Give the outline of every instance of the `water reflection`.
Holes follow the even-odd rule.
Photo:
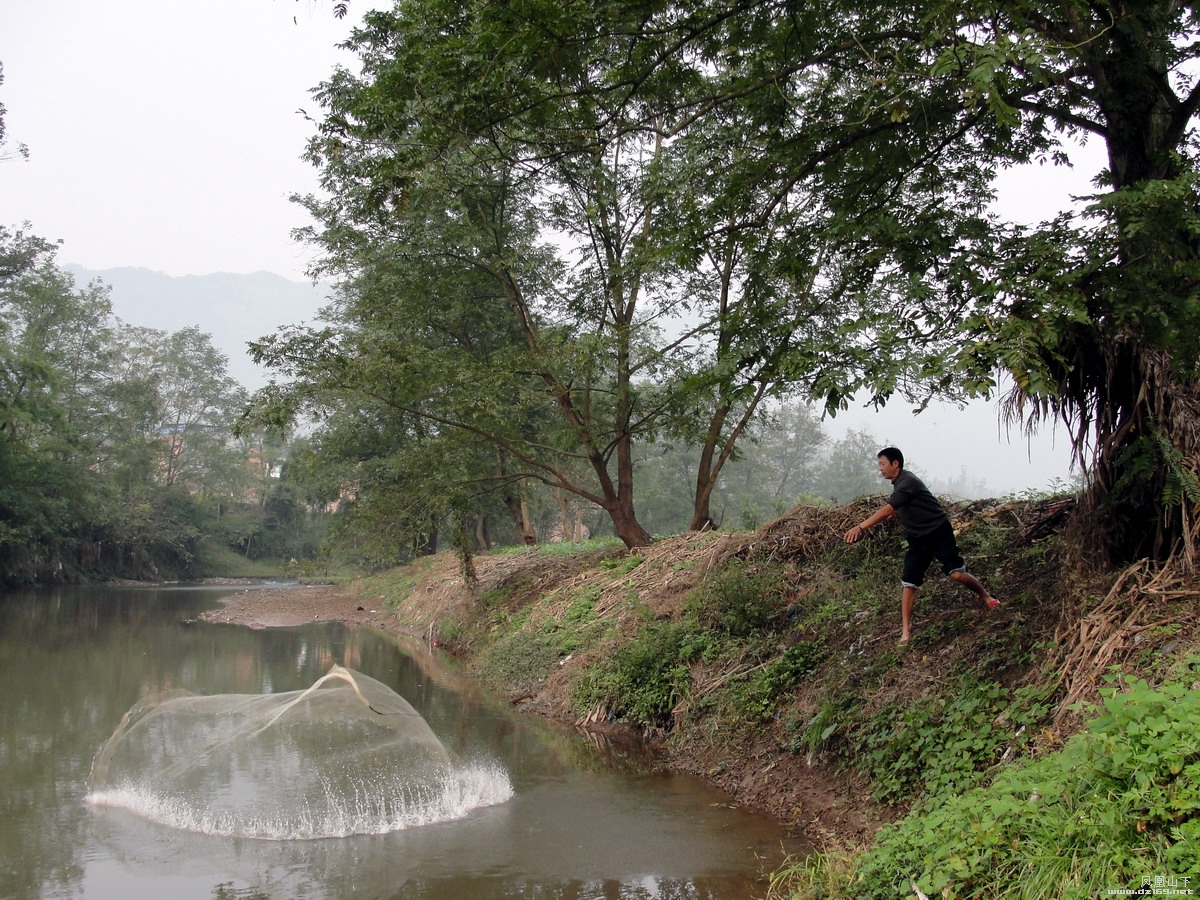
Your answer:
[[[522,719],[435,658],[373,630],[320,625],[257,632],[230,625],[182,624],[216,602],[212,591],[89,588],[0,597],[0,897],[296,898],[391,897],[450,898],[748,898],[762,893],[757,874],[779,858],[787,837],[771,822],[725,806],[727,799],[689,778],[654,775],[649,766],[614,766],[584,740]],[[311,841],[267,841],[194,835],[152,824],[120,810],[91,810],[83,803],[92,757],[143,694],[181,688],[197,694],[283,692],[307,688],[335,663],[358,669],[389,686],[420,711],[440,740],[466,760],[495,760],[509,773],[516,795],[503,805],[477,810],[465,819],[383,835]]]

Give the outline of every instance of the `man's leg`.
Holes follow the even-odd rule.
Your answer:
[[[911,618],[917,592],[917,588],[910,585],[904,585],[902,595],[902,632],[899,643],[903,644],[908,642],[911,636]]]
[[[911,619],[917,593],[924,579],[924,574],[934,556],[927,541],[909,537],[901,580],[903,587],[901,607],[902,617],[902,631],[899,644],[907,643],[911,635]]]
[[[993,597],[975,577],[964,570],[957,570],[949,573],[949,577],[958,583],[964,585],[978,596],[987,611],[999,606],[1000,602]]]

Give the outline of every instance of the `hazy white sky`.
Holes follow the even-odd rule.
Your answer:
[[[0,56],[6,80],[0,88],[10,141],[28,145],[31,159],[0,162],[1,221],[10,227],[29,219],[36,234],[64,240],[60,260],[95,269],[137,265],[174,275],[266,271],[301,280],[310,256],[290,239],[290,230],[307,222],[302,210],[287,199],[291,193],[315,189],[315,170],[300,159],[312,127],[297,110],[317,111],[309,92],[340,62],[351,66],[353,57],[333,47],[349,33],[354,16],[335,20],[330,0],[77,0],[0,0]],[[373,4],[351,0],[358,15]]]
[[[390,6],[386,0],[351,0],[348,19],[335,20],[329,0],[0,0],[0,54],[5,80],[0,87],[10,145],[27,144],[31,159],[0,161],[0,223],[12,227],[29,220],[35,234],[64,241],[58,261],[97,270],[134,265],[174,275],[266,271],[303,281],[311,252],[290,240],[291,229],[306,224],[306,215],[287,197],[316,189],[316,172],[300,158],[313,127],[297,110],[318,111],[309,92],[339,63],[353,68],[353,57],[335,48],[366,8]],[[1067,440],[1043,434],[1030,446],[1018,435],[1010,442],[999,434],[994,405],[979,404],[966,411],[941,406],[915,418],[901,403],[882,414],[849,413],[828,424],[834,436],[851,427],[868,429],[883,442],[899,445],[914,464],[932,475],[955,476],[963,468],[999,492],[1041,486],[1067,474]],[[1005,215],[1029,221],[1052,215],[1074,194],[1085,193],[1099,161],[1085,152],[1077,171],[1049,168],[1007,174],[1000,183]]]

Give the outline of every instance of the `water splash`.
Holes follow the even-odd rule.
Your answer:
[[[181,691],[146,699],[133,707],[95,758],[87,802],[124,808],[161,824],[205,834],[280,839],[322,838],[381,833],[460,818],[476,808],[504,802],[513,795],[507,774],[493,765],[465,765],[449,752],[413,707],[388,687],[360,673],[337,666],[308,689],[284,694],[198,696]]]

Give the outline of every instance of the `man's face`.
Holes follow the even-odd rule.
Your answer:
[[[890,481],[895,479],[901,471],[901,465],[899,461],[892,462],[885,456],[878,456],[878,462],[879,470],[882,477]]]

